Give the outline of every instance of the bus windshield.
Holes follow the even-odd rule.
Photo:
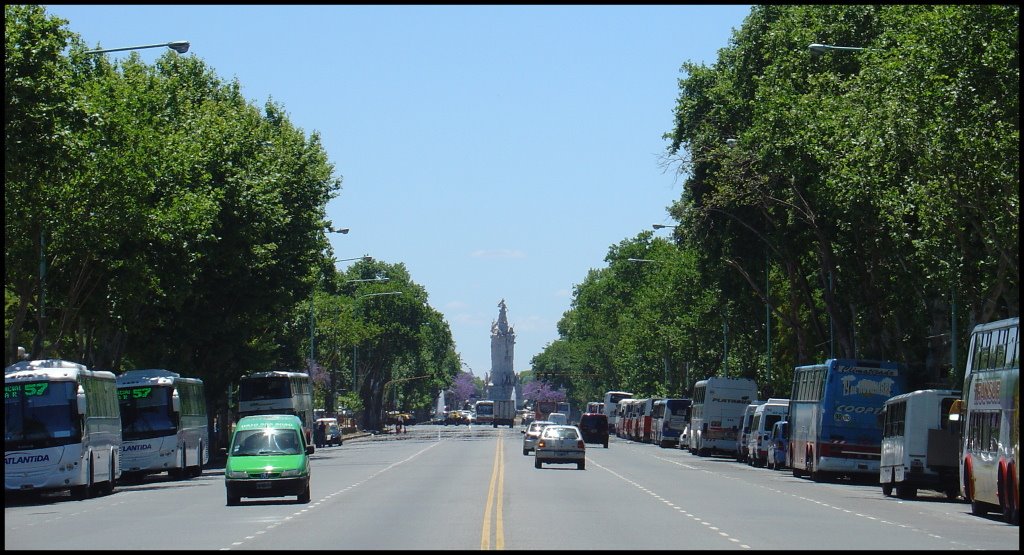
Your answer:
[[[262,400],[288,398],[292,396],[290,377],[265,377],[258,379],[244,379],[240,382],[239,389],[239,400]]]
[[[119,388],[118,392],[123,434],[123,441],[145,439],[174,434],[177,428],[172,411],[171,399],[172,391],[171,387],[142,386],[130,388]]]
[[[666,402],[667,413],[673,416],[678,416],[687,418],[689,417],[691,402],[687,399],[679,400],[681,399],[668,399]]]
[[[56,446],[77,443],[80,439],[79,419],[76,408],[77,387],[75,382],[64,381],[56,382],[41,381],[37,382],[5,384],[5,450],[21,450]]]

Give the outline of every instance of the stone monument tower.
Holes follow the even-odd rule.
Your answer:
[[[491,333],[491,370],[489,374],[490,383],[489,398],[493,400],[511,399],[513,391],[516,390],[517,380],[513,368],[515,335],[514,331],[508,324],[505,302],[503,298],[498,305],[500,310],[497,322],[492,324]]]

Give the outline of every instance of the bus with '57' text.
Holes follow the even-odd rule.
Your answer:
[[[110,494],[121,472],[119,455],[122,437],[115,375],[109,371],[91,371],[83,364],[57,359],[19,361],[5,368],[5,492],[21,492],[30,493],[60,490],[70,490],[74,498],[85,499],[97,493]]]
[[[1019,454],[1019,318],[1011,318],[975,326],[971,336],[961,401],[951,409],[950,420],[960,420],[962,430],[959,463],[959,478],[962,496],[971,503],[973,514],[984,514],[990,511],[1002,512],[1005,521],[1019,526],[1019,466],[1016,462]]]
[[[121,462],[123,475],[127,478],[138,479],[147,474],[166,471],[172,478],[198,477],[209,460],[209,426],[203,382],[196,378],[189,378],[164,369],[141,369],[128,371],[117,377],[117,382],[122,428]]]

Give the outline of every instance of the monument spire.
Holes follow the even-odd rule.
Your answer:
[[[498,303],[499,313],[497,322],[492,324],[491,335],[491,359],[492,363],[489,382],[490,390],[488,395],[490,399],[510,399],[517,384],[513,366],[515,335],[514,330],[508,325],[507,308],[504,298]]]

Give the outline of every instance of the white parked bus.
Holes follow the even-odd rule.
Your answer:
[[[693,403],[691,410],[691,423],[690,452],[702,457],[714,453],[735,455],[737,447],[737,433],[743,411],[756,397],[756,384],[753,379],[739,378],[712,377],[697,382],[694,387]]]
[[[188,378],[164,369],[142,369],[128,371],[117,377],[117,383],[122,429],[121,465],[123,475],[136,479],[150,473],[168,472],[170,476],[180,478],[199,476],[209,460],[209,426],[203,382],[196,378]]]
[[[603,407],[604,414],[607,415],[609,430],[618,430],[617,420],[619,411],[617,410],[619,402],[624,399],[632,398],[633,394],[629,392],[619,391],[607,391],[604,396]]]
[[[312,431],[314,422],[312,396],[312,388],[309,375],[305,373],[286,371],[270,371],[250,374],[241,378],[238,393],[238,418],[255,415],[275,414],[297,415],[302,422],[308,445],[314,445]]]
[[[775,423],[787,419],[789,408],[789,399],[770,398],[755,408],[751,419],[749,433],[747,437],[747,462],[749,466],[761,467],[765,466],[767,462],[768,438]]]
[[[1001,511],[1008,522],[1019,525],[1019,470],[1015,458],[1019,450],[1019,317],[977,325],[972,331],[964,380],[963,397],[951,414],[958,416],[963,430],[959,461],[959,483],[963,497],[970,502],[973,514],[983,514],[990,511]]]
[[[898,498],[909,499],[916,497],[919,488],[942,492],[950,499],[956,499],[959,495],[958,476],[958,453],[959,427],[954,425],[946,418],[954,402],[961,397],[961,391],[928,389],[898,395],[886,400],[883,409],[883,421],[879,478],[883,494],[887,496],[892,494],[894,487]]]
[[[96,493],[111,494],[120,475],[121,426],[114,373],[104,371],[91,371],[81,364],[58,359],[20,361],[5,368],[5,492],[39,492],[70,489],[74,498],[85,499]]]
[[[689,421],[692,401],[690,399],[671,398],[654,400],[651,418],[651,442],[656,444],[663,448],[668,447],[674,447],[679,444],[680,437]]]

